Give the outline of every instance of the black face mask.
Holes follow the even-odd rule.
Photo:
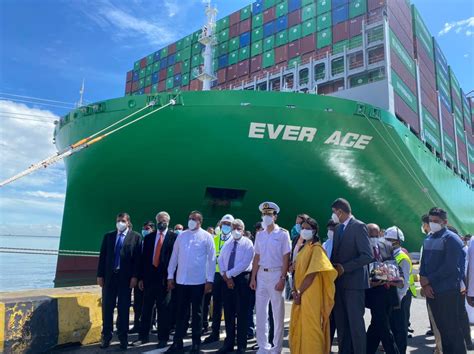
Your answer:
[[[168,226],[169,225],[165,222],[159,222],[157,225],[157,229],[160,231],[164,231]]]

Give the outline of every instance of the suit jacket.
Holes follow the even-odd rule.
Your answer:
[[[362,222],[352,217],[342,233],[340,232],[342,225],[341,223],[335,230],[333,250],[331,257],[331,262],[341,264],[344,269],[343,275],[336,280],[336,285],[349,289],[367,289],[369,286],[369,277],[367,265],[374,259],[368,236],[368,230],[366,225]]]
[[[123,245],[120,254],[120,279],[129,282],[132,277],[138,277],[139,273],[141,246],[141,235],[129,229],[125,237]],[[117,239],[117,231],[115,230],[105,234],[102,242],[97,273],[97,277],[104,277],[106,286],[110,280],[114,270],[115,254],[115,247]]]
[[[168,230],[165,236],[160,254],[160,260],[158,268],[154,267],[153,262],[153,256],[155,247],[155,243],[157,235],[157,230],[145,236],[143,243],[143,248],[141,260],[140,275],[140,279],[144,281],[145,287],[166,285],[168,276],[167,270],[177,235],[172,231]]]

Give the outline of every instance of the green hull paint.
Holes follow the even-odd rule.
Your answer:
[[[286,228],[292,227],[296,213],[306,212],[316,218],[322,227],[320,234],[325,235],[325,225],[331,213],[330,203],[338,197],[346,197],[351,203],[354,215],[365,222],[374,222],[385,228],[396,224],[406,234],[406,248],[417,252],[423,238],[420,229],[420,216],[435,205],[447,208],[451,222],[461,233],[474,232],[474,191],[430,152],[407,128],[388,112],[380,111],[380,118],[370,118],[357,114],[360,103],[332,97],[287,93],[240,91],[212,91],[208,92],[183,92],[175,106],[170,106],[67,159],[66,164],[68,182],[57,271],[57,284],[88,283],[94,275],[95,258],[65,256],[65,250],[98,251],[103,234],[114,227],[115,215],[122,211],[129,212],[137,230],[145,220],[152,219],[159,210],[167,210],[172,216],[171,224],[186,223],[188,212],[196,208],[204,213],[204,225],[214,225],[222,215],[229,212],[245,221],[249,230],[260,217],[257,205],[264,200],[276,201],[282,209],[278,223]],[[106,101],[106,112],[76,117],[56,130],[57,149],[62,149],[131,113],[130,102],[135,100],[137,110],[145,105],[148,96],[132,96]],[[249,137],[251,122],[272,124],[276,130],[278,125],[287,125],[317,128],[313,141],[283,140],[284,131],[275,139],[270,139],[267,129],[262,139]],[[336,131],[373,137],[363,150],[324,143]],[[245,191],[243,198],[227,203],[213,203],[206,198],[207,187],[235,189]],[[362,105],[368,115],[374,110],[371,106]],[[159,95],[165,104],[170,95]]]

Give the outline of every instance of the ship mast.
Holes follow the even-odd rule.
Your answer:
[[[199,38],[199,42],[205,46],[203,52],[204,64],[201,72],[197,78],[203,82],[203,91],[207,91],[211,89],[211,85],[212,81],[217,80],[213,70],[212,49],[217,43],[215,35],[217,8],[211,6],[211,0],[208,0],[206,6],[207,24],[203,26],[201,34]]]

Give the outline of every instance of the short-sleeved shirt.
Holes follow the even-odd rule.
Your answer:
[[[283,266],[283,257],[291,252],[291,243],[289,234],[287,230],[281,228],[277,225],[275,225],[274,230],[269,234],[266,229],[257,233],[255,243],[255,253],[259,255],[259,266],[266,268],[275,268]]]

